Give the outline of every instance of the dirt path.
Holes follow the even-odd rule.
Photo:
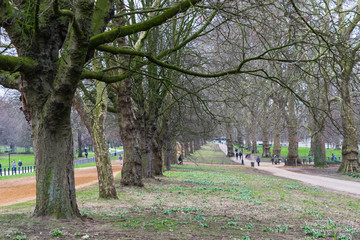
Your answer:
[[[5,180],[0,181],[0,206],[6,206],[31,200],[34,200],[36,197],[36,182],[35,177],[29,177],[13,179]],[[97,183],[97,174],[96,167],[88,167],[84,168],[79,168],[75,169],[75,181],[76,189]],[[113,167],[114,176],[121,171],[121,167],[119,161],[113,161],[112,167]]]
[[[360,182],[343,180],[336,179],[327,177],[317,176],[306,174],[296,173],[291,171],[285,170],[287,169],[283,165],[273,165],[268,162],[261,162],[259,168],[254,160],[250,160],[244,159],[244,163],[247,167],[251,166],[251,161],[255,162],[255,167],[260,170],[268,172],[276,176],[292,179],[298,180],[311,185],[318,186],[329,189],[335,191],[348,193],[353,194],[360,195]],[[220,149],[227,155],[227,146],[224,144],[219,144]],[[233,156],[232,160],[236,162],[240,162],[240,160],[236,160]]]

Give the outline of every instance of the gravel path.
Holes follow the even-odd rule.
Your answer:
[[[318,186],[329,189],[335,191],[348,193],[353,194],[360,195],[360,182],[343,180],[336,179],[327,177],[317,176],[306,174],[296,173],[285,169],[287,168],[282,165],[273,165],[268,162],[260,162],[260,166],[258,168],[255,160],[248,160],[244,158],[244,163],[247,167],[251,166],[251,161],[255,162],[255,168],[264,171],[268,172],[276,176],[292,179],[298,180],[303,182],[314,186]],[[219,144],[220,149],[227,155],[227,146],[224,144]],[[234,156],[230,159],[236,162],[241,162],[240,160],[236,160]]]

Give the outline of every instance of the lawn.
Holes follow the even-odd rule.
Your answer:
[[[267,175],[257,169],[238,166],[206,166],[192,164],[181,166],[175,165],[161,177],[144,181],[146,187],[117,187],[119,201],[99,200],[97,185],[81,189],[76,193],[80,211],[86,217],[84,221],[68,220],[44,220],[30,217],[34,206],[34,201],[0,208],[0,239],[94,239],[98,240],[137,239],[258,239],[360,239],[358,213],[360,209],[360,200],[356,197],[340,193],[329,192],[323,189],[305,185],[300,182]],[[216,155],[216,149],[212,152],[206,147],[198,152],[198,157],[191,156],[197,164],[206,156]],[[119,185],[119,174],[115,181]]]

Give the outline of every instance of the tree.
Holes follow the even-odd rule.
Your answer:
[[[95,49],[104,49],[106,43],[110,43],[119,38],[147,30],[163,23],[172,17],[196,4],[200,0],[185,0],[172,6],[150,19],[133,25],[122,26],[106,31],[105,27],[114,15],[114,1],[103,0],[93,1],[88,0],[62,1],[38,1],[36,5],[28,1],[0,1],[0,24],[6,31],[11,40],[11,44],[16,48],[17,56],[12,56],[5,52],[0,55],[0,68],[5,71],[0,73],[0,84],[6,87],[20,90],[23,104],[23,111],[27,120],[31,123],[35,154],[38,164],[36,177],[37,181],[35,216],[51,216],[55,218],[72,218],[80,215],[77,205],[75,194],[73,162],[73,142],[70,121],[70,113],[73,97],[79,82],[83,79],[99,78],[104,81],[104,74],[99,75],[90,68],[86,69],[86,63],[91,60]],[[119,77],[115,77],[115,81],[120,81]]]

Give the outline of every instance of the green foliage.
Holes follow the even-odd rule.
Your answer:
[[[65,235],[64,234],[62,231],[57,229],[58,230],[54,230],[50,232],[51,235],[57,237]]]
[[[7,238],[14,240],[26,240],[27,238],[25,234],[19,231],[12,231],[8,232],[6,236],[7,236]]]

